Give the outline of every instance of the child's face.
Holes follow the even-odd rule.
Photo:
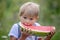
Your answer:
[[[31,17],[30,15],[30,17],[27,15],[23,14],[24,15],[20,16],[20,20],[21,22],[22,23],[27,26],[31,26],[32,25],[37,21],[37,17]]]

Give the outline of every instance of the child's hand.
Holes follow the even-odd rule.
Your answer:
[[[23,34],[21,36],[27,37],[32,34],[29,33],[32,32],[25,29],[23,30],[21,30],[21,34]]]
[[[40,40],[50,40],[51,38],[55,33],[54,31],[52,32],[51,30],[51,33],[44,38],[42,37],[41,39],[41,37],[37,39]]]
[[[21,38],[20,36],[19,40],[24,40],[30,35],[28,31],[29,30],[24,29],[26,30],[22,30],[21,28]]]
[[[26,37],[30,35],[26,29],[22,31],[21,29],[21,33],[23,37],[24,35]]]
[[[48,36],[44,39],[46,40],[50,40],[51,38],[55,33],[55,29],[48,34],[50,35],[46,35]]]

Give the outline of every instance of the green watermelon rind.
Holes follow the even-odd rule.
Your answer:
[[[31,31],[35,34],[32,35],[41,36],[46,36],[50,33],[39,32]]]
[[[50,33],[48,32],[40,32],[28,30],[29,34],[31,34],[37,36],[46,36]],[[20,29],[23,31],[25,31],[25,28],[21,27]]]

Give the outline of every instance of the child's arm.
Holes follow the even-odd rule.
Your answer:
[[[18,40],[25,40],[27,38],[25,36],[21,36]]]
[[[10,36],[10,40],[16,40],[18,39],[12,36]]]

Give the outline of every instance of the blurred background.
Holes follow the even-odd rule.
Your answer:
[[[0,0],[0,40],[9,40],[8,35],[9,32],[13,24],[19,22],[18,15],[19,11],[19,7],[24,3],[29,2],[34,2],[40,5],[40,16],[39,14],[40,18],[38,20],[38,22],[42,25],[48,25],[46,26],[51,25],[56,27],[56,32],[54,36],[53,36],[51,40],[60,40],[60,0]]]

